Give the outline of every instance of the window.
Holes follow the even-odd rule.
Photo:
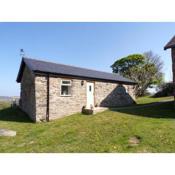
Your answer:
[[[89,90],[91,93],[91,86],[89,86]]]
[[[71,96],[71,80],[62,80],[61,83],[61,96]]]

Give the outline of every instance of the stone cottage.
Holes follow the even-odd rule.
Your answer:
[[[51,120],[75,113],[80,112],[83,106],[86,106],[86,108],[93,108],[98,106],[109,107],[121,106],[130,105],[134,103],[135,96],[134,93],[135,82],[116,74],[109,73],[71,66],[43,61],[27,58],[22,58],[21,64],[17,78],[17,82],[21,84],[20,105],[21,109],[29,115],[32,120],[36,122],[43,121],[47,121]]]
[[[174,90],[174,101],[175,99],[175,36],[165,45],[164,50],[169,49],[171,49],[172,65],[173,78]]]

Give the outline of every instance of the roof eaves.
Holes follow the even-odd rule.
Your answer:
[[[171,48],[174,48],[175,46],[175,35],[174,35],[169,42],[165,45],[164,50]]]
[[[75,75],[65,74],[57,73],[49,72],[34,70],[34,73],[37,74],[42,74],[46,75],[48,74],[57,76],[61,75],[59,76],[64,76],[76,78],[83,78],[91,80],[99,80],[107,82],[115,82],[129,84],[138,84],[137,82],[127,79],[126,81],[118,80],[114,80],[99,78],[94,77],[82,76]]]
[[[16,80],[17,83],[20,83],[21,78],[24,67],[24,63],[23,58],[20,64],[20,66]]]
[[[33,73],[33,71],[30,65],[27,63],[26,58],[22,57],[22,61],[21,62],[20,67],[16,80],[17,83],[20,83],[23,75],[24,67],[27,66]]]
[[[175,48],[175,44],[173,44],[171,45],[165,46],[164,49],[165,50],[172,48]]]

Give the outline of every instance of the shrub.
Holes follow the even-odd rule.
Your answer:
[[[174,88],[174,84],[171,82],[167,82],[169,83],[165,83],[161,85],[160,84],[159,91],[156,93],[155,93],[153,97],[161,97],[172,96],[173,94]]]

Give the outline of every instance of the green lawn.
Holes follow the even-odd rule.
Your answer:
[[[173,100],[173,97],[172,96],[168,97],[153,98],[152,97],[145,96],[147,97],[141,97],[137,99],[137,104],[144,104],[156,102],[165,101],[169,100]]]
[[[175,112],[172,102],[167,102],[154,106],[137,108],[136,106],[125,108],[119,110],[113,109],[91,116],[81,115],[83,114],[77,114],[60,119],[47,123],[41,123],[35,124],[30,121],[27,116],[17,109],[10,109],[9,104],[0,103],[0,128],[5,128],[17,131],[17,136],[9,138],[5,137],[0,137],[0,152],[115,152],[175,152]],[[140,144],[136,146],[131,146],[128,142],[129,138],[136,135],[141,138]],[[147,98],[138,99],[139,104],[141,104],[156,101],[156,99],[145,97]],[[157,101],[161,101],[158,98]]]

